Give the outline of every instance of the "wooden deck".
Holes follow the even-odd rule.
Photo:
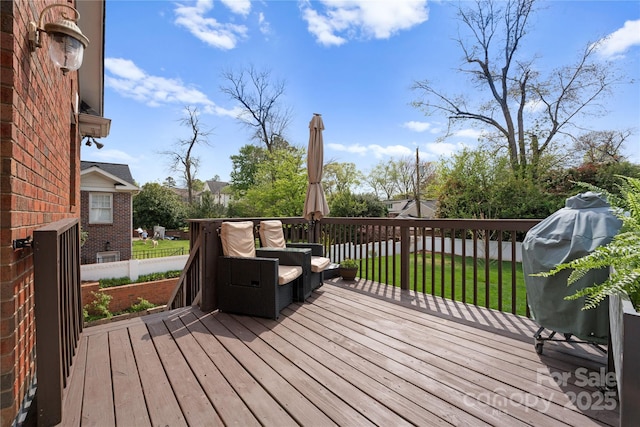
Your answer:
[[[335,278],[324,285],[304,304],[292,304],[277,321],[219,313],[204,313],[196,308],[186,308],[85,329],[67,393],[62,426],[206,426],[221,425],[308,426],[497,425],[501,426],[618,425],[618,406],[592,386],[578,387],[585,382],[582,367],[599,376],[606,359],[591,346],[547,343],[541,356],[535,352],[532,336],[537,326],[528,319],[409,292],[370,282],[347,283]],[[564,376],[568,380],[552,380]]]

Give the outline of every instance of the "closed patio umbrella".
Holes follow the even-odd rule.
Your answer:
[[[308,157],[307,161],[308,179],[309,180],[303,213],[305,219],[314,221],[319,220],[330,212],[321,183],[323,171],[323,140],[322,133],[324,126],[321,114],[315,113],[309,125],[310,133],[308,148]]]

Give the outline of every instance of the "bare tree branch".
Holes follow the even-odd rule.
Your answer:
[[[281,107],[280,103],[286,88],[285,82],[272,80],[270,70],[257,70],[253,65],[244,70],[236,71],[230,69],[222,72],[221,77],[226,81],[226,85],[220,87],[220,90],[230,98],[240,104],[241,110],[238,120],[253,131],[252,139],[264,143],[267,149],[271,151],[278,138],[282,139],[283,134],[290,123],[292,114],[290,109]]]
[[[191,132],[191,137],[177,140],[173,150],[165,151],[160,153],[170,158],[170,170],[182,174],[188,193],[188,200],[189,204],[193,204],[193,187],[200,161],[198,157],[193,154],[196,144],[209,145],[208,137],[212,134],[211,130],[202,128],[199,119],[199,114],[196,107],[186,106],[186,111],[185,116],[178,120],[180,124],[189,128]]]

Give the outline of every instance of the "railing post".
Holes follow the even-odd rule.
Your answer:
[[[201,248],[200,266],[204,271],[201,284],[202,297],[200,307],[202,311],[211,311],[217,309],[217,294],[216,290],[217,272],[218,259],[220,255],[220,248],[219,237],[217,233],[218,222],[207,222],[200,232],[203,244]]]
[[[410,262],[410,238],[409,227],[405,225],[400,225],[400,239],[401,247],[400,254],[401,258],[400,265],[400,272],[401,276],[400,285],[401,289],[405,290],[409,290]]]

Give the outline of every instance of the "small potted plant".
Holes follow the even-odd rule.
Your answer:
[[[341,276],[344,280],[354,280],[357,274],[359,267],[359,262],[353,259],[347,258],[340,262],[339,272]]]

